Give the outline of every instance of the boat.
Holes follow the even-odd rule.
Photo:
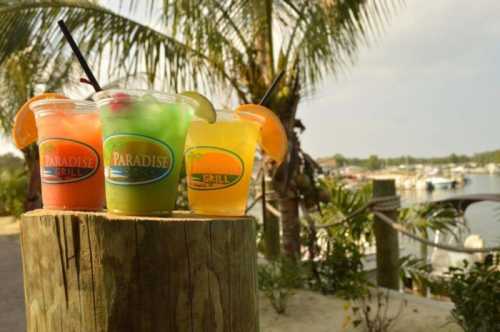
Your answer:
[[[428,190],[439,189],[455,189],[457,185],[457,181],[452,179],[441,177],[431,177],[426,179],[427,187]]]
[[[497,165],[493,163],[490,163],[486,165],[486,168],[489,174],[492,175],[498,174],[500,170],[499,169]]]

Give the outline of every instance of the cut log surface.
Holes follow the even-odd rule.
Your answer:
[[[258,315],[256,269],[255,223],[251,218],[199,217],[185,213],[177,213],[167,218],[145,217],[125,217],[99,213],[37,210],[23,215],[21,225],[21,236],[27,327],[27,331],[53,332],[88,331],[233,331],[237,332],[258,331]]]

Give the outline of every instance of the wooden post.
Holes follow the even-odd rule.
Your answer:
[[[427,287],[423,281],[419,278],[417,279],[413,279],[417,293],[424,297],[427,297],[428,291]],[[420,243],[420,257],[425,263],[426,265],[428,262],[428,248],[427,244],[423,243]],[[428,239],[428,235],[427,231],[422,231],[424,232],[419,232],[419,235],[426,239]]]
[[[27,325],[27,331],[53,332],[64,331],[182,331],[236,331],[258,331],[258,315],[256,267],[255,223],[251,218],[204,218],[180,212],[168,218],[119,217],[98,213],[69,212],[38,210],[23,215],[21,225],[21,237]]]
[[[396,290],[399,290],[399,248],[398,233],[391,227],[375,216],[374,225],[374,230],[376,241],[377,280],[378,286]],[[373,180],[373,196],[376,198],[396,195],[395,180]],[[384,212],[387,216],[394,220],[398,219],[398,210]]]

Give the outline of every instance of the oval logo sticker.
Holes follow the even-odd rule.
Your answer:
[[[55,184],[61,184],[77,182],[88,178],[96,173],[100,164],[99,156],[95,149],[89,145],[75,140],[59,138],[50,138],[42,141],[39,144],[41,179],[42,183]]]
[[[113,184],[124,185],[136,185],[152,183],[159,181],[168,176],[172,170],[174,165],[174,158],[172,150],[168,145],[160,141],[150,137],[134,134],[119,134],[110,136],[104,140],[104,168],[106,181]]]
[[[238,155],[231,151],[215,147],[204,146],[190,148],[186,152],[186,165],[189,169],[187,181],[188,187],[195,190],[214,190],[226,188],[233,186],[241,180],[244,170],[244,165],[242,160]]]

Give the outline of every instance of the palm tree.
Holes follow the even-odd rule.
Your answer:
[[[0,68],[10,55],[30,45],[41,47],[48,45],[66,52],[68,48],[62,34],[57,30],[56,21],[63,18],[95,68],[105,68],[109,78],[146,71],[149,85],[173,90],[193,88],[220,91],[230,88],[240,103],[257,102],[261,97],[277,72],[285,70],[286,74],[270,103],[271,108],[277,113],[286,128],[290,142],[288,159],[280,168],[273,170],[275,190],[279,193],[279,202],[283,231],[283,243],[285,251],[289,256],[297,257],[300,249],[298,203],[301,194],[294,183],[302,158],[297,132],[296,110],[302,96],[313,89],[327,73],[333,73],[349,65],[355,56],[358,46],[369,38],[369,34],[378,31],[394,8],[393,0],[183,0],[171,1],[125,0],[115,7],[107,7],[97,1],[85,0],[76,1],[66,0],[49,1],[39,0],[0,0]]]

